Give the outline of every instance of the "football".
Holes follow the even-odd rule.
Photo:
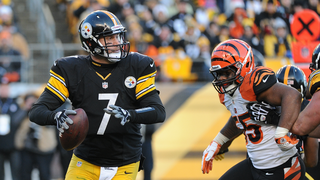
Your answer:
[[[64,149],[68,151],[72,150],[81,144],[84,140],[85,139],[89,129],[89,123],[88,118],[86,113],[82,108],[79,108],[74,110],[78,113],[75,115],[69,115],[67,116],[73,120],[73,124],[67,124],[69,125],[69,129],[65,129],[63,133],[59,135],[59,139],[61,144]]]

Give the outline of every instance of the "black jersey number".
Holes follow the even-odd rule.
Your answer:
[[[117,101],[118,93],[99,93],[98,100],[108,100],[107,108],[110,105],[115,105],[116,99]],[[97,132],[98,135],[103,135],[105,132],[107,126],[109,122],[110,118],[111,115],[106,113],[104,113],[104,115],[102,119],[101,123]]]

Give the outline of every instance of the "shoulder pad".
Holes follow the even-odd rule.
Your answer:
[[[249,90],[251,87],[253,90],[255,95],[257,95],[261,93],[269,88],[278,81],[273,70],[269,68],[261,66],[260,66],[258,67],[257,67],[250,73],[246,75],[243,83],[247,85],[241,86],[241,87],[244,91],[245,89]]]
[[[311,95],[312,95],[319,90],[320,90],[320,69],[317,70],[312,72],[309,77],[308,88]]]

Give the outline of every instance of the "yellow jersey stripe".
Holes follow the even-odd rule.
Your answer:
[[[148,78],[152,76],[155,76],[157,72],[158,71],[156,71],[152,73],[141,77],[137,79],[139,80],[137,80],[138,82],[136,83],[139,83],[139,81],[143,81],[141,80]]]
[[[64,101],[69,97],[69,93],[67,88],[66,85],[64,78],[52,71],[50,71],[50,76],[51,76],[47,84],[47,88],[52,92],[58,96],[62,101]]]
[[[145,95],[146,94],[156,89],[155,86],[155,78],[156,72],[150,74],[139,78],[137,82],[136,91],[136,99],[138,99]]]
[[[136,99],[138,99],[145,95],[146,94],[156,89],[154,85],[151,85],[151,86],[145,89],[143,89],[145,90],[138,93],[140,94],[136,94]]]
[[[65,83],[65,79],[63,77],[51,70],[50,71],[50,76],[55,78],[60,81],[62,82],[60,83],[63,83],[66,87]]]
[[[59,93],[48,83],[46,87],[46,88],[56,95],[58,97],[64,102],[65,102],[66,98],[64,97]]]

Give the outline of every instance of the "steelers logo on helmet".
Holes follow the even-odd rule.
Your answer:
[[[125,80],[124,83],[127,88],[134,88],[135,87],[137,82],[136,83],[136,79],[132,76],[128,76]]]
[[[88,39],[92,34],[92,27],[90,23],[87,22],[83,24],[81,28],[81,34],[84,38]]]

